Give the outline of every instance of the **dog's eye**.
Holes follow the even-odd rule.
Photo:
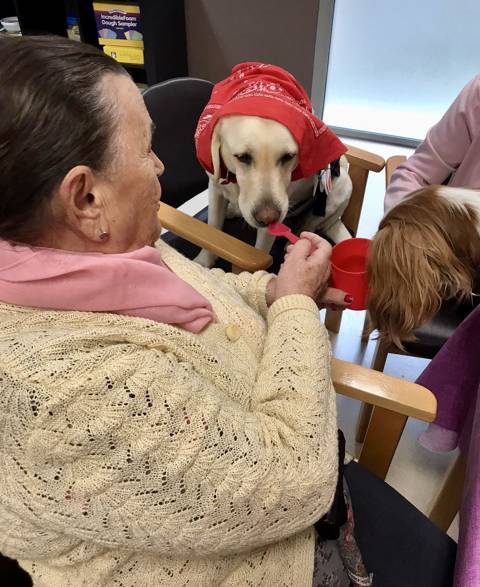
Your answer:
[[[294,155],[290,153],[285,153],[281,158],[280,156],[279,163],[280,165],[284,165],[290,161],[294,158]]]
[[[246,165],[250,165],[253,161],[253,159],[251,155],[247,153],[242,153],[244,154],[239,154],[234,156],[242,163]]]

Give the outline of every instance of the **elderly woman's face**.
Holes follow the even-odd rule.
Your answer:
[[[161,189],[158,177],[164,172],[164,166],[151,149],[152,131],[152,122],[144,104],[142,96],[134,83],[127,76],[115,75],[109,77],[105,86],[110,98],[114,101],[118,116],[114,152],[114,159],[102,182],[100,191],[106,220],[106,229],[109,234],[109,248],[111,252],[132,250],[155,243],[160,234],[160,225],[157,216],[160,204]]]

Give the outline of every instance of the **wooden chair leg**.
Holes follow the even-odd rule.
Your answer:
[[[373,408],[371,405],[363,404],[362,405],[357,422],[356,429],[356,443],[363,443],[371,417]],[[372,364],[372,369],[383,372],[384,367],[388,356],[389,346],[381,341],[377,341]]]
[[[363,443],[364,441],[373,410],[373,406],[369,404],[362,403],[356,426],[356,436],[355,438],[357,443]]]
[[[432,522],[445,532],[447,531],[460,508],[466,471],[466,462],[460,454],[451,464],[447,472],[441,488],[434,499],[429,513],[429,517]]]
[[[342,316],[342,312],[327,309],[324,322],[325,326],[329,331],[334,333],[338,333],[340,328]]]
[[[372,362],[371,368],[378,371],[383,372],[389,352],[390,346],[386,343],[378,339],[376,345]]]
[[[368,341],[369,337],[370,320],[368,310],[365,315],[364,324],[363,326],[361,340],[364,342]]]
[[[363,446],[359,458],[359,463],[381,479],[385,479],[392,460],[404,429],[407,420],[407,416],[379,407],[374,407]]]

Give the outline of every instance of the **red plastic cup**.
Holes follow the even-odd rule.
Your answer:
[[[353,303],[347,307],[352,310],[365,310],[367,307],[367,301],[368,285],[366,271],[367,257],[371,240],[363,238],[352,238],[341,242],[333,247],[331,260],[332,278],[332,286],[342,290],[349,294],[353,297]]]

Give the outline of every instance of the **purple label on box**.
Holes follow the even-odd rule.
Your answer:
[[[141,21],[139,12],[130,12],[126,6],[125,9],[118,8],[106,9],[100,9],[95,6],[95,15],[98,34],[101,39],[128,41],[143,41],[143,36],[141,30]]]

